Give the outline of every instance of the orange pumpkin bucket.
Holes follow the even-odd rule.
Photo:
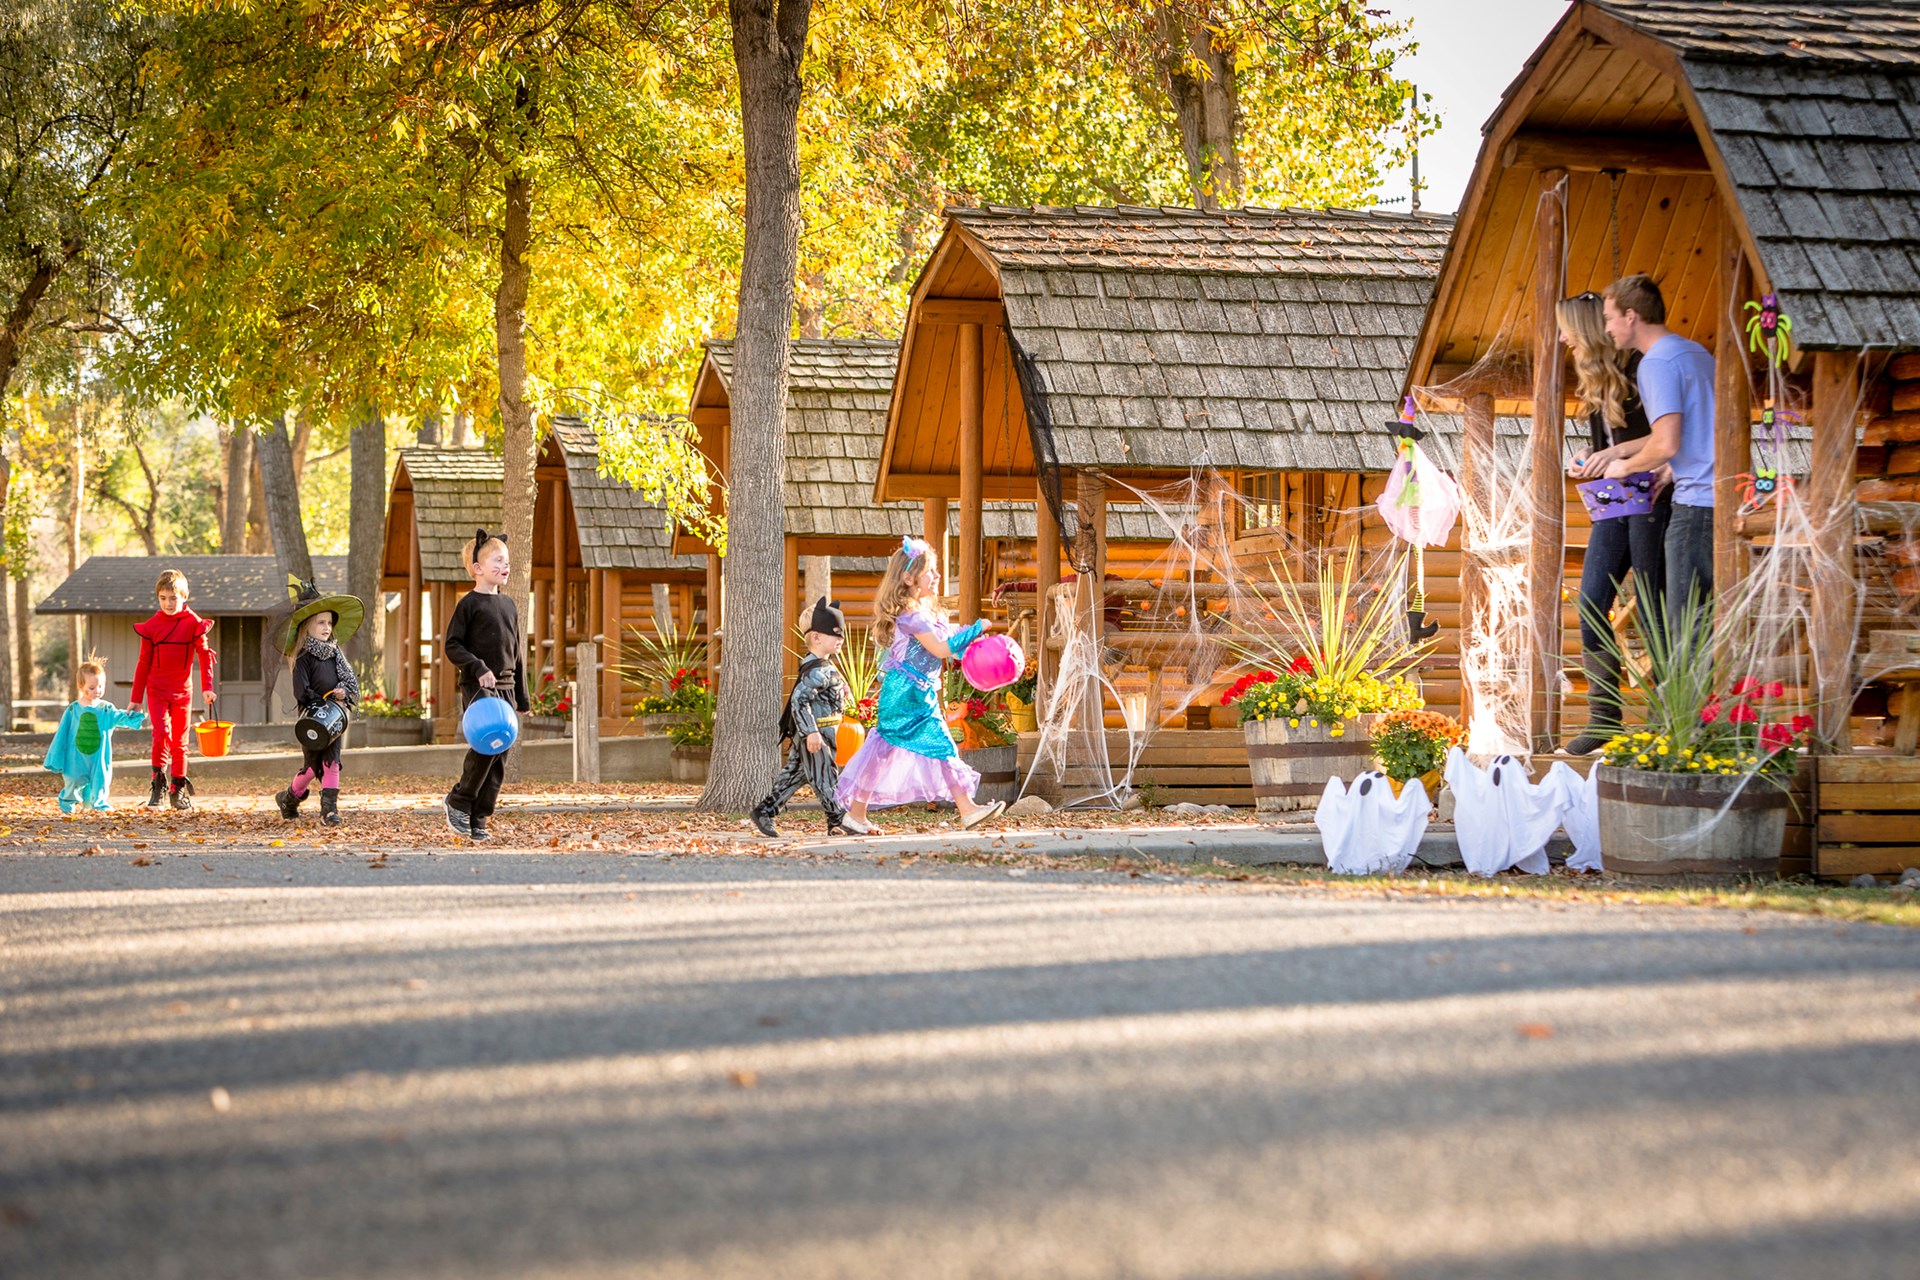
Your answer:
[[[866,730],[857,722],[850,719],[843,719],[837,727],[835,736],[836,750],[836,768],[844,768],[864,743]]]
[[[194,727],[201,755],[208,757],[222,757],[228,753],[233,725],[231,721],[204,720]]]

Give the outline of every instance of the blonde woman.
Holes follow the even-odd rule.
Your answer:
[[[1582,755],[1597,751],[1622,727],[1618,648],[1602,630],[1628,572],[1633,575],[1642,629],[1658,625],[1664,600],[1666,531],[1671,511],[1671,490],[1662,490],[1651,513],[1594,521],[1583,564],[1579,602],[1583,666],[1589,681],[1590,726],[1566,745],[1569,754]],[[1590,429],[1592,443],[1578,452],[1568,471],[1578,479],[1600,478],[1613,460],[1633,453],[1637,443],[1651,432],[1637,389],[1638,352],[1621,353],[1607,336],[1602,295],[1590,292],[1560,301],[1555,308],[1561,340],[1572,352],[1578,395]]]
[[[973,800],[980,775],[962,760],[941,714],[941,674],[943,661],[957,659],[992,624],[983,619],[955,630],[937,607],[939,568],[936,552],[923,540],[907,537],[890,557],[876,595],[873,638],[885,651],[876,727],[841,773],[834,796],[847,813],[842,824],[853,832],[868,833],[867,812],[870,805],[887,806],[952,797],[964,827],[970,828],[999,814],[1005,804],[980,805]]]

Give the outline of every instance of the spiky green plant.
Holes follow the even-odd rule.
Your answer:
[[[1407,556],[1401,552],[1383,565],[1379,586],[1358,581],[1361,558],[1358,538],[1353,538],[1341,556],[1320,556],[1312,583],[1301,580],[1283,556],[1268,559],[1268,582],[1255,584],[1251,590],[1270,618],[1249,626],[1241,617],[1231,620],[1235,636],[1227,645],[1240,660],[1254,667],[1285,670],[1297,656],[1309,659],[1314,673],[1339,684],[1367,674],[1383,681],[1412,674],[1432,642],[1413,643],[1408,637],[1397,593],[1388,586],[1403,580]]]

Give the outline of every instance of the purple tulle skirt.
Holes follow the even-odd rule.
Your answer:
[[[869,732],[863,744],[841,772],[834,796],[841,806],[859,803],[881,808],[921,801],[950,799],[957,795],[973,795],[979,784],[980,774],[957,757],[937,759],[888,743],[877,730]]]

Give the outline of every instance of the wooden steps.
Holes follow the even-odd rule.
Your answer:
[[[1150,739],[1136,762],[1132,777],[1136,789],[1150,790],[1155,804],[1193,803],[1253,808],[1254,800],[1245,740],[1240,729],[1163,729]],[[1049,797],[1070,800],[1110,786],[1106,773],[1071,759],[1061,777],[1050,780]],[[1129,744],[1127,733],[1107,731],[1105,746],[1116,780],[1124,778]],[[1023,733],[1020,738],[1019,768],[1023,778],[1032,763],[1040,735]]]
[[[1813,873],[1825,879],[1849,879],[1856,875],[1897,876],[1905,867],[1920,866],[1920,756],[1839,755],[1816,758],[1817,775]]]

